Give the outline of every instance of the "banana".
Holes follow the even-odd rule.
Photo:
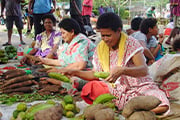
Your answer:
[[[108,72],[96,72],[95,71],[94,76],[98,78],[103,78],[104,79],[108,77],[110,73]]]
[[[59,73],[51,72],[47,75],[51,78],[52,78],[63,81],[64,82],[70,82],[70,79],[64,75],[63,75]]]
[[[93,104],[101,104],[112,101],[112,100],[116,98],[114,95],[107,93],[105,94],[103,94],[97,97],[93,102]]]
[[[37,113],[39,111],[50,108],[54,106],[53,104],[41,103],[43,104],[38,104],[34,106],[33,105],[30,109],[26,111],[26,116],[27,120],[30,120],[34,118],[35,113]]]

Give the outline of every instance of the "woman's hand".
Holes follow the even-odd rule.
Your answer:
[[[58,71],[61,69],[59,69],[54,67],[47,71],[47,73],[53,72],[60,73],[62,72]]]
[[[110,73],[109,77],[104,80],[112,83],[113,83],[123,74],[123,70],[122,67],[118,67],[120,66],[113,68],[111,72]]]
[[[38,64],[46,64],[47,63],[47,59],[46,58],[38,57],[40,61],[39,60]]]

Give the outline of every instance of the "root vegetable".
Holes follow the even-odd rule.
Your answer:
[[[59,106],[52,107],[44,110],[38,111],[36,114],[35,112],[34,119],[35,120],[60,120],[62,117],[63,109],[61,105],[57,105]]]
[[[57,80],[58,79],[48,78],[46,81],[52,84],[56,85],[60,85],[61,87],[61,81]]]
[[[95,120],[114,120],[115,115],[114,111],[110,108],[105,108],[107,109],[102,109],[96,112],[95,115]]]
[[[18,69],[13,69],[15,70],[9,70],[3,73],[3,76],[5,76],[12,73],[16,72]]]
[[[5,76],[4,75],[4,79],[8,79],[13,78],[19,76],[25,75],[27,73],[25,71],[21,70],[14,70],[14,72],[10,72],[12,73]]]
[[[23,87],[12,89],[3,90],[3,93],[9,93],[16,92],[20,92],[29,93],[33,91],[31,87],[32,86],[26,86],[28,87]]]
[[[5,84],[0,87],[2,88],[12,84],[24,81],[29,80],[34,78],[34,76],[30,75],[24,75],[22,76],[16,77],[8,80]]]
[[[135,97],[130,100],[124,107],[122,114],[125,118],[128,118],[134,111],[143,110],[148,111],[153,109],[157,107],[161,102],[159,99],[153,96],[137,96],[139,97]]]
[[[131,115],[130,116],[127,120],[156,120],[156,117],[154,112],[150,111],[137,111],[135,112]]]
[[[95,113],[100,110],[103,109],[107,108],[107,107],[101,104],[95,104],[97,105],[92,105],[85,109],[84,111],[84,115],[87,120],[94,120],[95,118]]]
[[[40,62],[41,61],[39,57],[27,54],[25,54],[25,58],[26,57],[31,60],[36,62]]]
[[[38,72],[46,72],[51,69],[53,68],[41,68],[43,69],[39,69]]]
[[[11,89],[16,88],[28,86],[33,84],[33,81],[32,80],[28,80],[28,81],[19,82],[19,83],[12,84],[8,86],[3,88],[3,90]]]

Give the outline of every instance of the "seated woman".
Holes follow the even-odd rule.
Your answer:
[[[56,20],[54,16],[49,14],[49,15],[42,16],[44,17],[42,18],[45,30],[45,31],[38,35],[37,34],[35,46],[29,53],[31,55],[40,56],[44,58],[44,57],[48,58],[52,58],[56,56],[56,51],[60,43],[62,42],[61,33],[55,30],[54,30],[53,26],[55,26],[56,22]],[[26,57],[24,57],[20,62],[21,64],[28,63],[26,64],[30,64],[33,62]]]
[[[173,38],[171,43],[175,54],[166,54],[163,58],[152,64],[149,68],[150,73],[152,76],[155,82],[157,82],[157,83],[162,90],[165,91],[166,94],[170,100],[174,100],[173,102],[180,104],[180,95],[179,97],[180,91],[180,71],[180,38],[180,34],[178,33],[174,35],[175,37]]]
[[[138,41],[131,37],[129,37],[121,31],[122,29],[122,22],[120,18],[116,14],[112,13],[105,13],[99,17],[97,23],[97,27],[100,31],[102,37],[102,41],[98,45],[93,57],[93,65],[94,67],[92,71],[69,70],[65,70],[61,71],[64,75],[76,76],[86,80],[90,81],[83,87],[81,95],[84,100],[86,95],[87,101],[93,100],[99,95],[103,93],[103,91],[107,91],[106,89],[107,87],[111,94],[115,95],[118,98],[114,101],[117,107],[121,110],[128,101],[132,98],[138,96],[147,96],[151,95],[159,98],[162,102],[158,107],[152,110],[156,113],[169,113],[169,102],[164,92],[159,89],[148,74],[148,68],[146,64],[144,55],[143,54],[143,48]],[[108,78],[104,79],[105,82],[101,81],[97,81],[100,80],[93,75],[97,71],[111,72]],[[114,83],[114,86],[108,85],[110,83]],[[98,88],[101,84],[103,90]],[[88,89],[92,89],[89,92]],[[92,96],[95,95],[97,96]]]
[[[162,50],[162,45],[164,38],[164,36],[163,35],[159,35],[158,42],[156,38],[156,37],[158,34],[158,29],[159,31],[157,24],[157,20],[154,18],[146,18],[148,19],[144,19],[141,23],[140,27],[140,31],[135,33],[137,34],[133,36],[135,37],[134,38],[138,40],[144,48],[148,48],[154,57],[156,61],[157,60],[160,59],[162,56],[159,51]],[[146,54],[145,55],[147,58]]]
[[[94,52],[95,48],[95,44],[86,37],[85,35],[81,34],[80,28],[77,22],[73,19],[65,18],[67,19],[63,19],[59,24],[60,29],[62,34],[62,37],[65,43],[64,42],[62,46],[60,46],[57,52],[58,56],[58,60],[51,59],[45,58],[41,58],[41,62],[44,64],[52,66],[56,66],[56,68],[54,68],[47,72],[60,72],[63,68],[70,69],[74,69],[83,70],[92,69],[92,59]],[[58,65],[61,68],[57,68]]]

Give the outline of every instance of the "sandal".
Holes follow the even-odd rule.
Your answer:
[[[6,43],[1,46],[6,46],[11,45],[13,44],[9,44],[7,41]]]
[[[23,41],[21,41],[21,44],[23,45],[27,44]]]

